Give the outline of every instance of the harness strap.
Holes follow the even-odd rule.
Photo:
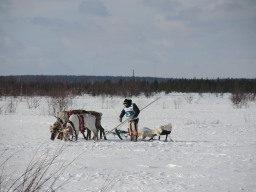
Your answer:
[[[84,116],[81,114],[77,114],[79,121],[79,129],[81,133],[84,133],[85,132],[84,121]]]

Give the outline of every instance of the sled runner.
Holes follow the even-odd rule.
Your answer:
[[[125,137],[127,140],[128,135],[128,131],[124,131],[119,129],[115,129],[115,131],[109,132],[115,136],[117,135],[121,141],[122,139],[123,141],[123,137]]]

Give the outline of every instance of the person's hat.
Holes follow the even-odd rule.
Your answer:
[[[130,99],[125,99],[123,103],[125,106],[130,106],[132,102],[132,100]]]

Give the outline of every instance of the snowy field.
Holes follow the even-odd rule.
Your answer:
[[[161,136],[161,141],[145,142],[140,139],[136,142],[131,142],[128,138],[121,141],[118,137],[111,134],[107,135],[108,141],[102,140],[96,142],[84,140],[80,133],[78,141],[68,142],[56,140],[50,141],[50,126],[55,122],[55,118],[48,114],[49,109],[46,98],[40,98],[38,107],[29,109],[26,98],[19,98],[15,100],[16,109],[14,113],[9,113],[5,111],[11,98],[0,98],[1,113],[0,118],[0,134],[1,138],[0,145],[1,163],[11,155],[13,156],[6,162],[1,174],[10,177],[9,182],[13,181],[24,172],[32,158],[42,158],[47,152],[50,154],[64,146],[64,150],[49,172],[54,172],[54,168],[64,163],[71,163],[58,178],[55,187],[60,186],[57,191],[72,192],[80,191],[95,192],[99,191],[132,192],[172,192],[176,191],[183,192],[201,192],[205,191],[218,192],[256,191],[256,102],[249,102],[247,107],[235,108],[230,101],[229,94],[220,95],[210,94],[193,94],[173,93],[168,95],[162,94],[147,98],[143,96],[131,98],[141,109],[160,95],[160,99],[141,112],[140,117],[139,128],[146,126],[153,129],[170,122],[174,125],[171,137],[174,142],[163,142],[165,136]],[[110,130],[119,124],[119,116],[124,98],[116,97],[93,97],[87,95],[74,98],[71,108],[76,109],[94,110],[103,113],[102,124],[105,130]],[[120,129],[127,130],[127,124],[123,124]],[[45,191],[44,187],[39,191]]]

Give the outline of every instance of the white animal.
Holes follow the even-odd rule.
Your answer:
[[[66,125],[66,126],[63,130],[63,136],[65,141],[67,141],[72,135],[72,137],[75,136],[76,141],[78,138],[80,122],[79,121],[79,116],[76,114],[69,116],[69,120]],[[94,133],[94,140],[98,140],[98,131],[95,125],[96,119],[96,117],[90,114],[84,114],[82,115],[84,118],[84,127],[88,128],[88,129]]]
[[[142,129],[138,131],[139,138],[140,137],[143,139],[147,138],[145,137],[150,137],[150,140],[152,140],[155,135],[156,137],[156,134],[153,129],[152,131],[151,129],[147,127],[143,127]]]
[[[143,127],[138,133],[141,138],[144,139],[147,137],[150,137],[149,141],[150,140],[152,140],[155,136],[159,136],[159,141],[160,139],[160,135],[166,135],[166,137],[165,141],[167,141],[167,138],[170,133],[171,133],[172,129],[172,124],[170,123],[166,125],[162,125],[157,128],[158,129],[152,130],[151,129],[147,127]],[[170,139],[171,141],[173,140],[171,139]]]

